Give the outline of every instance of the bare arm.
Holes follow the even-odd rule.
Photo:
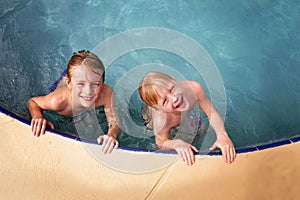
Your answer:
[[[113,92],[111,88],[109,87],[107,92],[107,96],[106,98],[107,100],[105,104],[104,103],[104,108],[106,116],[108,122],[109,128],[107,135],[109,135],[115,138],[119,135],[120,131],[120,125],[119,116],[116,109],[115,105],[115,101]]]
[[[162,120],[157,112],[152,112],[153,114],[153,122],[155,138],[156,143],[159,149],[166,150],[176,150],[176,151],[180,156],[183,161],[188,165],[192,165],[195,161],[195,156],[193,151],[198,152],[197,148],[188,143],[187,143],[182,140],[178,139],[170,140],[169,137],[169,132],[171,127],[167,126],[170,124],[167,120]]]
[[[233,162],[236,156],[236,154],[234,146],[226,131],[223,121],[218,113],[215,109],[211,102],[207,97],[204,90],[201,85],[197,83],[198,84],[195,83],[196,92],[197,96],[197,101],[199,106],[204,112],[208,117],[209,121],[211,125],[215,131],[217,136],[217,140],[216,141],[210,149],[210,150],[214,150],[216,148],[220,148],[225,162],[229,163]]]
[[[67,106],[67,103],[65,99],[61,93],[62,93],[62,89],[58,89],[58,90],[45,96],[41,96],[33,97],[28,101],[28,109],[32,118],[39,118],[43,117],[42,112],[44,110],[50,110],[58,112],[60,111]]]
[[[45,119],[44,118],[42,113],[45,108],[47,108],[47,106],[44,106],[44,104],[47,98],[44,96],[38,96],[40,97],[35,97],[31,98],[28,102],[28,109],[31,116],[32,117],[31,122],[31,130],[33,134],[33,135],[38,137],[42,134],[45,134],[46,128],[47,124],[48,125],[53,129],[54,129],[54,125],[50,122]]]
[[[39,104],[35,102],[40,98],[44,98],[42,97],[35,97],[31,98],[28,102],[28,109],[30,114],[33,119],[36,118],[41,118],[43,117],[42,112],[43,109],[38,105]]]
[[[40,96],[31,98],[28,102],[28,109],[31,116],[32,117],[31,124],[32,133],[36,136],[40,136],[41,134],[45,134],[46,126],[48,125],[53,129],[54,129],[54,125],[50,122],[43,118],[43,110],[47,110],[60,111],[64,106],[65,108],[65,104],[60,94],[59,96],[58,93],[54,92],[50,94],[45,96]]]
[[[98,143],[102,143],[103,144],[102,151],[105,153],[110,153],[113,149],[118,147],[118,143],[117,138],[120,132],[120,125],[119,116],[115,107],[114,100],[114,95],[112,89],[108,86],[106,85],[103,91],[102,97],[104,98],[104,109],[106,116],[109,128],[107,134],[101,136],[97,139]]]

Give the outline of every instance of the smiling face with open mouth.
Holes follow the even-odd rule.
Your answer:
[[[96,100],[99,96],[101,92],[102,86],[103,86],[102,75],[99,70],[97,70],[91,69],[85,66],[81,66],[74,69],[70,84],[71,85],[73,101],[73,106],[76,107],[90,108],[94,105]]]
[[[181,89],[176,83],[171,83],[173,84],[169,85],[168,89],[166,88],[159,91],[159,96],[161,97],[158,101],[157,109],[158,108],[163,110],[166,112],[182,112],[187,110],[189,106],[188,107],[188,102],[184,97],[184,93]]]

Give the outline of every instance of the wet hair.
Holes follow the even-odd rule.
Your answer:
[[[103,64],[101,60],[94,54],[87,50],[81,50],[77,52],[72,53],[74,54],[73,55],[69,61],[68,64],[66,77],[70,80],[73,75],[73,72],[74,68],[80,66],[84,65],[92,69],[93,70],[97,70],[97,74],[99,69],[104,83],[105,79],[105,69]]]
[[[158,104],[158,100],[163,97],[161,96],[164,91],[169,89],[170,82],[175,84],[176,80],[172,77],[166,74],[159,72],[149,72],[142,80],[139,85],[138,91],[141,98],[146,104],[152,107],[156,107],[154,106]]]

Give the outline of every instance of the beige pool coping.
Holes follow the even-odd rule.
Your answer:
[[[255,152],[239,154],[233,164],[225,164],[220,156],[197,156],[197,161],[191,168],[178,160],[176,155],[146,153],[142,156],[144,166],[154,166],[171,158],[172,162],[160,169],[145,173],[134,174],[116,170],[95,158],[81,142],[50,133],[38,139],[32,136],[28,125],[21,122],[0,112],[0,132],[1,136],[0,145],[0,199],[11,200],[28,199],[32,200],[37,199],[70,199],[74,200],[87,199],[125,199],[159,199],[203,199],[241,200],[266,199],[299,199],[300,193],[299,187],[300,183],[300,142]],[[103,160],[107,159],[111,162],[115,162],[114,158],[127,163],[134,159],[135,153],[130,153],[118,150],[109,155],[102,155]]]

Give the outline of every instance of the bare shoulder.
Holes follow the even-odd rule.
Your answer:
[[[60,89],[57,89],[51,93],[44,96],[38,96],[31,98],[31,101],[34,101],[41,109],[48,110],[58,111],[62,108],[66,107],[67,100],[66,91],[62,88],[58,88]]]
[[[202,85],[198,82],[193,80],[189,80],[187,81],[186,81],[190,87],[196,90],[203,90],[203,89]]]
[[[48,95],[49,97],[50,104],[53,110],[58,111],[62,110],[63,109],[68,106],[69,101],[70,97],[70,94],[68,89],[65,85],[64,87],[59,88],[54,91]]]
[[[103,84],[102,93],[106,95],[106,96],[109,95],[113,95],[113,91],[111,87],[109,85],[105,84]]]
[[[189,86],[193,91],[194,95],[195,93],[198,98],[202,98],[206,96],[205,91],[203,87],[200,83],[196,81],[190,80],[191,81],[187,81]]]
[[[103,84],[102,90],[100,95],[99,102],[104,102],[100,104],[106,104],[107,102],[112,100],[113,97],[114,99],[114,94],[112,89],[109,85]]]
[[[95,105],[96,107],[101,106],[110,107],[112,107],[110,106],[114,104],[114,96],[112,88],[109,85],[103,84],[103,86],[101,90],[101,94],[100,95],[96,101],[96,105]]]

